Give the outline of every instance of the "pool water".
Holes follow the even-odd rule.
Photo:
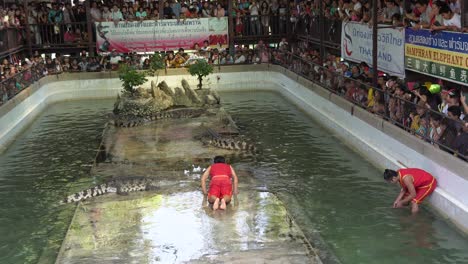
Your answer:
[[[334,134],[326,130],[275,92],[244,92],[240,93],[222,93],[224,106],[237,122],[244,133],[262,148],[262,153],[253,161],[247,159],[239,160],[237,164],[245,163],[253,169],[258,185],[251,188],[270,190],[286,203],[289,210],[312,243],[319,248],[325,263],[468,263],[468,240],[436,215],[424,209],[416,216],[411,216],[408,210],[392,209],[391,205],[398,192],[398,187],[387,185],[382,178],[382,172],[337,139]],[[50,106],[0,157],[0,263],[53,263],[73,214],[73,206],[57,206],[57,201],[73,191],[93,185],[94,179],[89,174],[106,120],[106,114],[112,110],[113,100],[86,100],[60,103]]]

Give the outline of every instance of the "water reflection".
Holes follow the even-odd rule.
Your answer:
[[[253,93],[222,93],[227,111],[238,119],[245,133],[263,148],[263,154],[257,160],[258,167],[254,173],[261,186],[265,186],[279,195],[314,245],[326,252],[330,250],[344,263],[468,263],[468,240],[440,219],[424,209],[416,218],[411,218],[409,210],[392,210],[391,203],[397,190],[390,188],[383,182],[380,171],[347,147],[331,133],[323,128],[277,94],[264,92]],[[325,262],[330,263],[337,261],[332,255],[324,254]]]

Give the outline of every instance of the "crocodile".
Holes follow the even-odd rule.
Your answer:
[[[117,116],[112,119],[113,123],[116,127],[134,127],[143,125],[149,122],[165,119],[172,119],[191,118],[195,118],[200,116],[207,112],[207,110],[202,108],[182,108],[178,109],[175,109],[163,111],[156,113],[157,114],[141,117],[136,116],[123,118]]]
[[[255,153],[257,150],[256,146],[253,144],[240,139],[236,139],[232,137],[223,136],[216,132],[210,128],[206,128],[206,132],[200,138],[203,144],[213,146],[219,148],[231,150],[236,150]]]
[[[90,198],[103,195],[109,193],[116,193],[121,195],[125,195],[131,192],[143,191],[154,190],[159,188],[159,181],[148,177],[136,177],[125,177],[113,178],[105,183],[89,188],[68,196],[62,200],[62,203],[67,203],[78,202]]]

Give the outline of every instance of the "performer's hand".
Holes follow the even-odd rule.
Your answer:
[[[239,190],[237,188],[235,191],[234,189],[234,194],[238,195],[239,194]]]
[[[393,207],[395,208],[399,208],[403,207],[403,205],[401,201],[397,201],[395,202]]]

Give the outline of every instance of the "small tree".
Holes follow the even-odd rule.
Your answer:
[[[119,66],[119,78],[122,82],[122,85],[124,89],[124,92],[130,93],[133,97],[135,91],[134,87],[144,84],[147,80],[145,77],[145,73],[141,72],[137,72],[134,68],[127,65],[127,64],[123,64]]]
[[[193,64],[189,66],[188,70],[191,75],[193,76],[197,75],[199,82],[198,88],[202,90],[202,82],[203,78],[213,72],[213,67],[206,60],[202,59],[197,59],[197,61]]]
[[[159,53],[156,52],[152,55],[151,55],[149,59],[150,63],[149,68],[147,71],[147,75],[152,76],[154,77],[155,75],[157,76],[156,83],[157,85],[159,76],[159,70],[165,69],[164,57]]]

